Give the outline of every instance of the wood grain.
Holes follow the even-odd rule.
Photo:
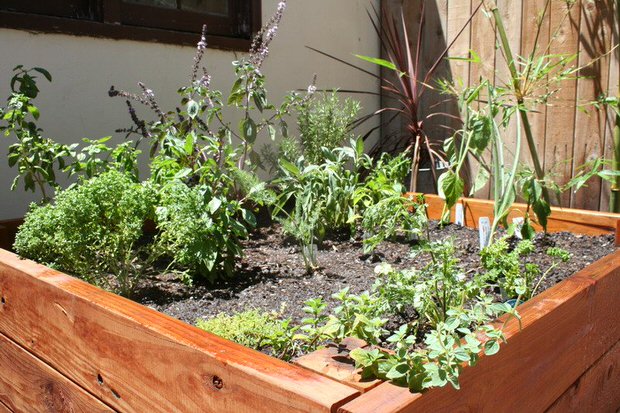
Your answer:
[[[573,149],[575,145],[573,138],[576,109],[575,105],[577,84],[577,80],[567,80],[558,85],[559,89],[550,103],[547,113],[547,122],[544,161],[545,172],[557,175],[556,181],[560,184],[566,183],[571,176],[572,168]],[[580,1],[576,2],[570,9],[565,1],[551,1],[550,5],[551,27],[551,41],[548,54],[573,55],[578,52],[579,34],[579,25],[581,5]],[[570,205],[570,192],[563,192],[560,205],[566,207]]]
[[[607,96],[616,96],[620,94],[620,48],[616,46],[611,55],[609,69],[609,76]],[[607,115],[605,129],[605,136],[604,155],[605,159],[613,159],[614,155],[613,144],[613,133],[616,120],[615,113],[611,110],[607,110]],[[612,18],[620,15],[619,5],[617,1],[611,0],[607,0],[611,5],[612,11],[611,15],[613,22],[611,25],[612,29],[612,45],[620,45],[620,18]],[[606,181],[604,181],[601,190],[601,200],[599,209],[603,211],[610,211],[609,205],[611,185]]]
[[[550,15],[549,11],[545,12],[545,6],[548,0],[531,0],[523,2],[522,25],[521,52],[524,58],[528,58],[533,55],[536,56],[543,55],[546,48],[549,42],[550,30]],[[546,135],[547,106],[543,104],[535,104],[531,103],[528,115],[533,136],[535,140],[537,152],[542,162],[544,159]],[[524,141],[524,148],[520,157],[521,161],[533,167],[530,151]],[[537,94],[541,94],[545,92],[540,86],[533,88],[532,93]],[[541,20],[540,25],[540,32],[537,33],[538,21]]]
[[[495,47],[496,35],[494,25],[488,11],[484,12],[484,5],[472,20],[471,25],[471,44],[470,49],[479,56],[481,62],[470,64],[470,86],[476,86],[480,84],[482,80],[489,79],[492,83],[495,77],[496,59]],[[473,195],[476,197],[487,198],[491,195],[491,185],[488,183]],[[473,183],[478,173],[480,166],[478,162],[472,160],[471,165],[471,178]],[[482,157],[487,164],[490,163],[490,152],[486,150]],[[472,11],[479,4],[476,0],[472,0]],[[481,102],[487,99],[483,90],[480,98]],[[483,102],[477,106],[484,106]],[[492,43],[494,47],[488,47]],[[474,110],[479,108],[474,106]]]
[[[620,342],[618,342],[602,357],[592,366],[559,398],[554,403],[547,411],[549,413],[580,412],[615,413],[620,409]]]
[[[0,402],[0,413],[16,413],[12,410],[1,401]]]
[[[298,365],[350,386],[358,390],[363,393],[379,385],[383,381],[377,380],[362,380],[359,369],[355,368],[354,361],[349,357],[349,353],[356,348],[364,348],[368,344],[363,340],[356,338],[349,337],[344,339],[339,345],[330,345],[324,348],[297,358],[293,362]]]
[[[620,214],[572,209],[567,209],[552,207],[552,212],[549,218],[547,227],[549,232],[569,231],[577,234],[588,235],[600,235],[612,233],[616,233],[617,224],[620,219]],[[493,201],[469,198],[463,198],[459,201],[464,204],[465,214],[465,225],[472,228],[478,228],[478,218],[483,217],[493,218]],[[440,219],[445,203],[438,195],[426,194],[425,201],[428,206],[428,211],[430,219]],[[522,216],[526,208],[526,204],[514,203],[508,218]],[[454,207],[451,211],[451,222],[454,222]],[[539,232],[542,228],[534,223],[534,227]],[[411,197],[417,194],[407,194]]]
[[[41,361],[0,333],[0,365],[2,369],[0,376],[0,406],[4,406],[16,412],[41,413],[58,412],[85,413],[112,412],[114,411]]]
[[[74,278],[0,250],[0,294],[5,302],[0,307],[0,332],[14,341],[108,405],[123,412],[295,412],[328,412],[359,394],[356,390],[300,367],[294,366],[212,335],[138,304],[101,290]]]
[[[573,177],[580,172],[579,167],[589,162],[602,158],[605,144],[606,108],[598,111],[588,103],[596,100],[608,90],[609,52],[611,44],[613,17],[613,12],[610,8],[611,4],[608,0],[582,0],[579,46],[579,54],[578,65],[581,69],[579,73],[581,77],[577,84],[577,104],[585,105],[586,112],[582,110],[577,110],[574,137],[574,141],[583,143],[574,145],[574,157],[572,173]],[[571,196],[571,208],[598,209],[602,181],[597,177],[590,180],[587,186]]]
[[[343,406],[339,411],[343,413],[418,412],[506,412],[543,411],[553,404],[576,380],[620,339],[620,313],[612,303],[620,293],[620,251],[604,258],[520,306],[521,326],[513,319],[508,321],[504,330],[507,340],[498,354],[490,357],[482,356],[476,367],[464,369],[460,378],[461,390],[457,391],[450,387],[434,388],[423,394],[413,394],[406,389],[385,383]]]

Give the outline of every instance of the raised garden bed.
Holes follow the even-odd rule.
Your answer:
[[[522,328],[512,319],[504,330],[508,340],[497,355],[482,358],[475,367],[465,369],[461,376],[461,391],[446,387],[417,395],[388,383],[359,383],[355,373],[337,351],[307,364],[311,369],[283,362],[224,340],[131,301],[103,291],[68,276],[1,250],[0,255],[0,386],[0,411],[88,411],[166,412],[225,411],[229,412],[324,411],[360,412],[443,411],[542,411],[549,408],[564,412],[577,405],[581,411],[615,410],[620,404],[620,396],[616,390],[620,385],[620,316],[614,303],[620,294],[620,252],[614,252],[520,306]],[[586,211],[555,210],[549,223],[549,230],[595,235],[615,232],[620,216]],[[488,201],[465,200],[465,225],[475,227],[478,216],[491,216],[492,206]],[[440,199],[428,197],[430,218],[438,218],[442,207]]]

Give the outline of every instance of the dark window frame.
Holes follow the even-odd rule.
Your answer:
[[[72,34],[72,35],[143,41],[181,45],[196,45],[199,39],[200,25],[207,23],[207,43],[210,48],[245,51],[250,47],[252,36],[261,28],[261,0],[229,0],[232,12],[237,17],[225,17],[207,16],[187,11],[160,9],[154,7],[125,3],[120,0],[88,0],[92,5],[93,19],[74,18],[5,10],[0,10],[0,27],[34,32]],[[49,0],[27,0],[31,2],[40,2],[42,9]],[[188,23],[193,25],[193,29],[186,29]]]

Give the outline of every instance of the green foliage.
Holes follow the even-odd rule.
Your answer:
[[[528,240],[524,240],[518,243],[514,249],[511,249],[507,239],[501,238],[493,244],[485,248],[481,252],[481,264],[487,271],[488,280],[499,284],[507,298],[530,297],[533,280],[540,274],[540,270],[537,265],[523,263],[523,259],[534,251],[534,244]]]
[[[389,337],[388,341],[396,346],[396,352],[392,354],[379,349],[355,349],[350,354],[356,363],[356,367],[362,368],[362,378],[377,378],[388,380],[417,392],[433,387],[440,387],[449,384],[459,389],[459,376],[464,364],[475,365],[482,350],[487,355],[494,355],[499,349],[499,343],[504,340],[502,332],[489,324],[496,316],[511,311],[507,304],[492,304],[488,299],[477,303],[470,309],[452,309],[448,311],[448,319],[439,323],[424,336],[424,348],[415,348],[416,335],[410,333],[409,326],[403,325],[396,333]],[[478,336],[483,333],[489,338],[483,343]]]
[[[495,243],[487,247],[481,251],[481,263],[487,272],[487,281],[497,282],[504,294],[508,298],[528,299],[534,296],[540,285],[553,270],[559,265],[566,262],[570,259],[570,254],[565,250],[554,247],[548,249],[547,254],[553,258],[552,262],[543,273],[539,266],[535,264],[524,262],[524,258],[534,252],[534,244],[528,240],[520,241],[512,250],[506,238],[501,238]]]
[[[54,204],[39,206],[33,205],[16,237],[14,248],[21,255],[53,266],[81,277],[87,281],[103,287],[114,289],[124,295],[130,295],[137,283],[144,274],[145,260],[141,259],[139,242],[145,220],[152,216],[155,198],[153,190],[147,185],[138,184],[122,173],[112,170],[85,182],[74,188],[58,192]]]
[[[159,193],[160,200],[156,209],[156,222],[159,232],[153,245],[157,255],[169,256],[172,260],[171,266],[189,270],[190,279],[197,275],[205,277],[212,283],[224,274],[232,275],[235,259],[242,254],[241,240],[247,236],[247,226],[254,224],[254,219],[250,212],[242,208],[240,202],[219,196],[213,192],[210,186],[202,185],[191,187],[179,181],[173,181],[163,186]],[[240,221],[239,217],[244,217],[246,222]]]
[[[331,149],[323,148],[324,161],[318,164],[309,163],[303,156],[294,163],[281,158],[280,162],[281,176],[276,180],[280,193],[273,215],[282,214],[286,217],[283,221],[284,230],[299,241],[309,271],[316,267],[313,244],[318,246],[328,231],[346,231],[353,234],[361,220],[363,229],[371,235],[364,241],[365,251],[370,252],[381,242],[399,233],[411,237],[419,233],[421,222],[420,215],[410,213],[415,204],[404,196],[405,187],[402,183],[408,171],[410,162],[405,153],[393,158],[385,153],[375,162],[365,153],[362,139],[350,141],[350,146]],[[287,210],[287,204],[294,202],[292,210]]]
[[[267,351],[283,359],[288,360],[295,355],[296,349],[292,344],[292,336],[295,330],[290,325],[290,319],[282,319],[279,314],[263,312],[256,310],[248,310],[232,315],[221,314],[208,320],[201,319],[196,322],[197,327],[221,337],[259,351]]]
[[[40,191],[44,201],[49,201],[52,197],[50,189],[58,191],[57,172],[66,172],[70,175],[81,174],[87,178],[91,178],[112,168],[131,173],[137,181],[137,157],[140,152],[137,148],[137,144],[126,142],[111,148],[105,144],[111,137],[95,140],[83,139],[88,144],[78,152],[78,144],[66,145],[60,144],[51,139],[42,136],[42,130],[34,123],[40,118],[40,111],[33,103],[39,92],[34,72],[42,74],[49,82],[53,78],[45,69],[37,67],[25,70],[21,64],[15,68],[16,73],[11,80],[12,95],[9,97],[6,108],[0,108],[0,118],[5,124],[0,124],[0,130],[7,136],[14,136],[17,141],[9,146],[8,161],[10,167],[17,167],[18,173],[10,189],[15,190],[20,179],[23,180],[25,190]]]
[[[475,364],[481,351],[488,355],[495,354],[504,338],[501,329],[489,324],[497,317],[506,313],[519,317],[509,305],[494,303],[492,297],[484,294],[492,275],[482,273],[466,276],[458,266],[458,262],[454,257],[454,248],[450,242],[424,242],[418,254],[428,254],[431,262],[419,270],[398,271],[388,265],[381,265],[375,270],[378,278],[371,292],[353,296],[346,289],[333,296],[342,303],[327,317],[320,312],[320,321],[305,323],[313,325],[310,329],[337,341],[344,336],[350,335],[362,338],[375,345],[384,339],[397,350],[393,353],[376,348],[355,350],[350,354],[362,372],[362,378],[380,378],[408,387],[413,391],[420,391],[432,387],[450,384],[457,388],[459,375],[464,364]],[[411,320],[387,338],[384,328],[386,317],[402,314],[413,308],[417,317],[407,317]],[[482,333],[487,337],[483,342],[480,338]],[[423,343],[417,339],[423,334]]]
[[[11,87],[12,93],[8,100],[6,108],[0,109],[1,118],[6,124],[0,124],[0,129],[6,136],[15,135],[17,142],[9,146],[8,162],[10,167],[17,166],[18,174],[14,180],[11,189],[16,188],[19,180],[23,180],[25,190],[35,191],[35,188],[41,191],[45,200],[49,199],[48,189],[57,187],[55,170],[65,168],[65,157],[69,155],[71,149],[67,146],[59,144],[41,136],[41,131],[35,123],[40,117],[39,109],[32,102],[38,95],[39,91],[33,71],[43,74],[47,80],[51,82],[51,75],[43,68],[24,69],[21,64],[14,69],[16,73],[11,80]]]
[[[387,320],[378,316],[378,308],[379,301],[376,295],[373,295],[368,292],[364,292],[358,295],[350,294],[348,287],[331,296],[340,303],[329,316],[322,333],[328,338],[338,342],[347,337],[351,336],[360,338],[372,343],[377,343],[381,337],[388,332],[383,327]]]
[[[351,224],[355,218],[354,194],[361,181],[361,168],[370,162],[368,156],[364,154],[363,145],[360,140],[351,142],[351,146],[330,150],[324,148],[323,153],[325,160],[320,164],[308,164],[302,156],[296,164],[280,159],[282,175],[275,183],[281,188],[273,215],[284,214],[284,230],[297,239],[302,249],[311,253],[314,249],[313,245],[320,243],[328,230],[335,231],[351,228]],[[314,257],[303,255],[309,271],[315,266]],[[287,212],[286,205],[290,202],[295,202],[292,211]]]
[[[360,108],[359,102],[348,98],[343,101],[339,99],[337,91],[334,91],[330,94],[325,93],[300,105],[298,111],[298,126],[300,134],[300,141],[303,154],[307,161],[314,164],[320,163],[323,158],[323,147],[331,150],[342,145],[347,141],[355,137],[351,131],[351,125],[356,118]],[[298,158],[285,158],[290,161]],[[289,147],[288,153],[292,152]]]
[[[358,186],[355,191],[353,203],[358,214],[362,214],[361,227],[367,235],[364,240],[364,249],[367,253],[373,250],[382,242],[393,237],[399,232],[408,238],[418,236],[426,216],[421,217],[422,209],[415,208],[415,202],[404,196],[406,189],[403,183],[409,171],[411,162],[406,152],[394,157],[384,153],[371,167],[369,173],[362,185]]]

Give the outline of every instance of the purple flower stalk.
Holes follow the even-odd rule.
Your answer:
[[[197,44],[196,51],[193,62],[191,81],[192,83],[196,81],[198,73],[198,69],[206,48],[207,46],[206,38],[207,26],[203,24],[202,28],[201,39]]]
[[[256,70],[259,70],[269,53],[269,45],[275,37],[277,33],[279,24],[282,18],[286,5],[286,1],[284,0],[278,3],[276,12],[257,34],[254,39],[250,49],[250,62]]]

